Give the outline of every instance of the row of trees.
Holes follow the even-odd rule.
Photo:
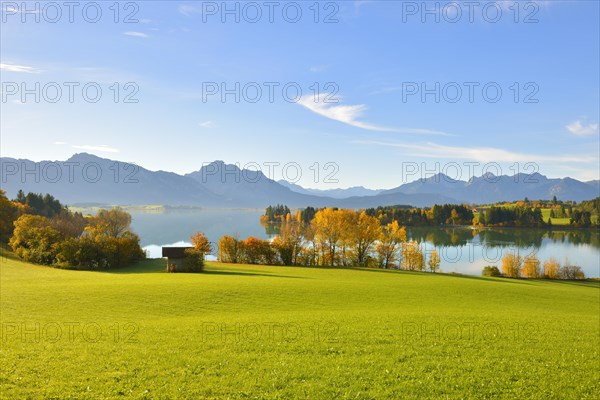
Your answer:
[[[419,244],[413,241],[407,242],[406,231],[396,220],[382,225],[380,219],[363,211],[359,212],[346,209],[323,208],[315,212],[314,218],[305,223],[306,213],[298,212],[293,216],[289,213],[280,221],[278,234],[272,242],[253,237],[242,240],[229,236],[222,237],[218,244],[220,261],[234,263],[241,262],[253,264],[271,264],[320,266],[374,266],[384,268],[402,268],[410,270],[428,270],[435,271],[439,269],[440,259],[436,251],[431,252],[428,262]]]
[[[483,212],[480,216],[479,223],[485,226],[513,226],[536,227],[542,227],[546,225],[543,219],[541,208],[532,208],[528,206],[520,206],[516,205],[511,207],[495,206],[490,207]]]
[[[17,256],[29,262],[60,267],[95,270],[116,268],[127,265],[146,257],[139,244],[140,238],[130,230],[131,216],[121,209],[101,210],[94,216],[85,217],[80,213],[73,213],[49,194],[44,195],[32,193],[24,194],[21,190],[14,201],[8,200],[4,192],[0,192],[0,231],[3,241],[8,243]]]
[[[414,208],[406,206],[389,206],[366,209],[366,214],[377,217],[384,225],[396,220],[400,225],[411,226],[457,225],[472,224],[474,215],[471,207],[466,205],[450,204],[435,205],[430,208]]]
[[[502,260],[502,272],[495,266],[486,266],[481,273],[485,276],[502,276],[512,278],[528,278],[563,279],[574,280],[585,279],[585,275],[581,267],[571,264],[567,259],[562,266],[555,258],[551,258],[542,264],[540,260],[534,255],[530,255],[523,257],[517,254],[511,253],[507,253]]]

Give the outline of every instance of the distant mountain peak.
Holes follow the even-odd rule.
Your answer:
[[[74,154],[68,159],[64,162],[77,162],[81,163],[96,162],[113,162],[113,160],[107,158],[103,158],[96,155],[85,152],[80,152],[82,153],[76,153]]]
[[[460,182],[443,173],[440,172],[427,178],[421,178],[420,181],[425,182],[429,182],[440,183],[445,182],[449,183]]]

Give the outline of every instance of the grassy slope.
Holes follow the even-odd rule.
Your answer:
[[[179,398],[326,398],[491,398],[592,398],[600,389],[598,376],[600,303],[598,282],[572,283],[434,275],[422,273],[209,264],[207,274],[163,274],[163,261],[153,259],[117,273],[62,271],[3,258],[1,265],[2,353],[2,398]],[[21,322],[38,333],[25,334]],[[70,338],[67,323],[77,323]],[[93,338],[99,326],[103,337]],[[59,327],[63,335],[55,342]]]

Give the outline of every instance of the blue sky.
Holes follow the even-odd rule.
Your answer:
[[[436,170],[463,179],[486,172],[539,172],[552,178],[569,176],[583,180],[599,179],[599,1],[494,2],[446,3],[403,2],[362,0],[334,2],[284,2],[226,3],[229,9],[239,8],[239,16],[225,13],[222,2],[120,2],[117,16],[113,2],[99,2],[102,15],[96,19],[96,6],[78,2],[70,20],[69,9],[57,2],[61,15],[43,3],[29,2],[25,13],[21,2],[2,1],[1,52],[1,154],[8,157],[61,160],[84,150],[104,157],[133,162],[150,169],[187,173],[217,159],[266,172],[269,164],[276,180],[287,170],[287,177],[306,187],[328,188],[361,185],[372,188],[391,188]],[[221,86],[234,91],[239,83],[239,103],[232,94],[221,97]],[[22,87],[39,93],[39,103],[31,93],[22,97]],[[103,91],[97,103],[91,103],[96,86]],[[73,88],[73,102],[69,101],[67,81]],[[137,103],[124,102],[129,93]],[[81,87],[92,90],[86,99]],[[56,100],[56,85],[63,95]],[[416,165],[416,175],[406,172]],[[303,97],[294,97],[298,87]]]

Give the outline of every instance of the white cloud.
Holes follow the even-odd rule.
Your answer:
[[[52,144],[57,145],[65,145],[69,144],[66,142],[60,141],[56,141]]]
[[[148,38],[148,35],[142,32],[132,31],[126,31],[128,32],[124,32],[123,34],[128,36],[144,38]]]
[[[309,68],[309,71],[312,73],[316,73],[324,71],[330,67],[327,65],[314,65]]]
[[[115,153],[119,152],[119,149],[114,148],[107,145],[73,145],[72,148],[83,150],[96,151],[102,152]]]
[[[566,129],[572,134],[578,136],[585,136],[592,135],[598,133],[598,123],[591,123],[584,126],[579,120],[566,125]]]
[[[198,7],[187,4],[182,4],[178,6],[178,12],[186,16],[188,16],[194,14],[200,13],[201,11]]]
[[[410,155],[420,157],[449,159],[470,160],[482,162],[497,162],[501,161],[510,162],[574,162],[578,163],[597,162],[598,158],[593,156],[577,155],[566,155],[560,156],[531,154],[514,152],[498,148],[484,147],[447,146],[429,142],[416,144],[393,143],[374,141],[357,140],[352,143],[370,145],[377,145],[400,148],[408,150]]]
[[[2,7],[2,11],[7,14],[9,15],[16,14],[40,14],[40,9],[35,8],[29,9],[22,3],[23,4],[20,8],[19,6],[15,7],[15,5],[11,4],[6,4],[8,5]]]
[[[204,121],[206,122],[199,123],[199,126],[203,128],[210,129],[217,127],[217,125],[212,121]]]
[[[23,73],[38,74],[42,71],[38,69],[33,67],[13,64],[0,64],[0,70],[9,71],[7,72]]]
[[[321,95],[317,96],[316,102],[313,95],[307,95],[300,98],[298,104],[321,116],[359,128],[374,131],[421,134],[440,135],[449,136],[444,132],[425,129],[403,128],[392,128],[384,127],[373,124],[367,122],[359,121],[359,119],[367,108],[365,104],[353,105],[335,105],[336,103],[327,103],[321,100]]]

